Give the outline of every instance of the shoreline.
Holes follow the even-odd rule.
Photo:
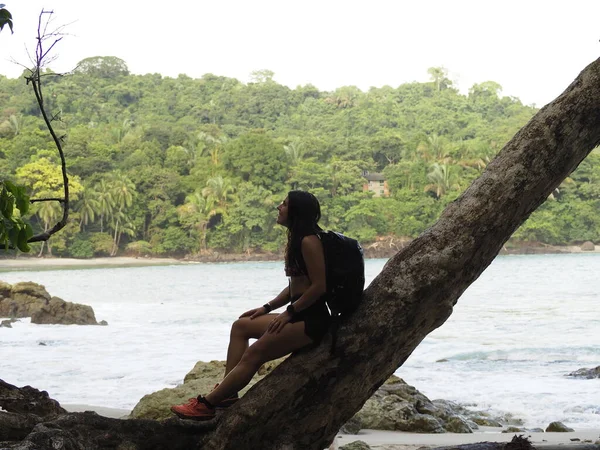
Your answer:
[[[106,257],[85,259],[67,258],[48,258],[26,257],[21,256],[17,258],[6,259],[0,259],[0,271],[37,270],[65,269],[71,268],[75,269],[92,268],[127,267],[139,267],[169,265],[179,265],[191,263],[188,261],[180,260],[173,258],[147,258],[125,257]]]
[[[110,257],[102,257],[86,259],[66,258],[41,258],[21,255],[14,258],[0,258],[0,271],[27,270],[45,270],[74,268],[78,269],[89,268],[134,267],[139,267],[173,265],[184,265],[206,263],[218,263],[273,261],[283,261],[283,255],[273,254],[228,254],[216,252],[212,254],[181,259],[169,257],[162,258],[122,256]],[[580,246],[524,246],[516,248],[503,248],[498,255],[532,255],[555,254],[600,254],[600,245],[595,246],[595,250],[587,251],[581,250]],[[396,254],[397,250],[387,251],[378,250],[374,252],[366,247],[365,252],[365,259],[382,258],[389,258]]]
[[[396,431],[374,430],[366,429],[360,431],[358,435],[338,434],[335,439],[335,445],[340,446],[359,440],[363,441],[373,448],[384,448],[388,450],[415,450],[421,447],[452,447],[460,445],[484,442],[510,442],[514,436],[520,435],[529,439],[534,447],[565,445],[573,446],[594,444],[598,441],[600,430],[596,429],[590,429],[571,432],[541,432],[503,433],[494,427],[481,427],[477,431],[468,434],[446,433],[435,434],[415,433]]]
[[[571,432],[540,432],[502,433],[498,427],[481,427],[473,433],[466,434],[452,433],[445,433],[435,434],[365,429],[355,435],[351,434],[337,433],[333,449],[360,440],[366,442],[370,447],[391,450],[415,450],[421,447],[432,447],[453,446],[483,442],[510,442],[514,435],[522,435],[528,438],[535,447],[551,445],[576,445],[595,444],[600,438],[600,429],[584,429]],[[65,404],[61,406],[69,412],[76,412],[93,411],[102,416],[119,419],[127,419],[131,411],[126,409],[114,408],[81,404]]]

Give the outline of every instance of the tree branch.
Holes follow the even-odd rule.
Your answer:
[[[44,198],[42,199],[30,199],[30,203],[44,202],[47,201],[56,201],[61,203],[65,203],[66,201],[65,199],[61,198]]]
[[[41,80],[42,76],[42,70],[47,61],[48,54],[63,37],[64,25],[52,32],[48,32],[48,27],[52,17],[53,11],[42,11],[39,16],[36,52],[33,69],[29,69],[30,75],[26,76],[27,84],[31,84],[44,121],[51,135],[60,156],[64,193],[64,199],[52,199],[30,200],[31,203],[42,201],[55,200],[61,202],[63,213],[62,218],[48,231],[32,236],[27,242],[47,241],[51,236],[59,231],[66,226],[68,220],[69,210],[69,188],[65,157],[62,146],[62,138],[58,137],[53,127],[51,122],[56,119],[56,115],[50,119],[45,109],[43,93]],[[48,49],[44,49],[43,43],[47,40],[53,38],[54,40]],[[43,19],[44,15],[49,15],[46,21],[43,25]]]

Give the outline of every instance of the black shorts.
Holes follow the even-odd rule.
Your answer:
[[[305,334],[309,337],[316,343],[320,342],[323,337],[329,328],[331,321],[331,317],[323,297],[306,309],[296,313],[293,317],[290,323],[303,322],[305,323]],[[302,295],[295,295],[291,300],[292,304],[299,299]]]

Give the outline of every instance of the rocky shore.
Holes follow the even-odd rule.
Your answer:
[[[224,369],[224,361],[198,362],[185,377],[183,384],[172,389],[164,389],[143,397],[128,417],[123,417],[123,411],[112,411],[117,415],[101,414],[107,409],[98,409],[101,415],[94,413],[94,408],[80,405],[73,409],[63,407],[46,392],[27,386],[19,388],[0,380],[0,448],[18,450],[33,448],[125,448],[122,444],[132,449],[153,448],[170,448],[169,440],[178,435],[179,448],[193,448],[210,427],[210,423],[197,423],[174,418],[169,409],[170,405],[180,403],[201,392],[208,392],[220,378]],[[495,416],[445,400],[430,400],[423,394],[396,376],[392,376],[379,388],[358,413],[343,426],[330,449],[341,450],[366,450],[371,448],[383,450],[413,450],[442,447],[460,450],[507,450],[505,443],[514,441],[515,437],[530,439],[535,448],[560,444],[563,450],[600,450],[599,430],[575,431],[556,421],[544,428],[525,429],[520,419],[509,414]],[[272,371],[284,359],[265,364],[242,394]],[[600,371],[598,367],[594,369],[582,369],[575,372],[585,378]],[[514,450],[523,450],[527,447],[519,446]],[[59,447],[54,446],[58,442],[64,443]],[[224,410],[216,414],[227,414]]]
[[[97,322],[91,306],[69,302],[48,293],[44,286],[33,282],[22,282],[12,285],[0,280],[0,317],[7,318],[0,323],[0,327],[12,328],[12,323],[22,318],[31,317],[31,323],[38,324],[87,325],[107,325],[106,321]]]
[[[508,413],[496,415],[442,399],[431,400],[414,387],[407,384],[399,377],[392,375],[365,404],[359,412],[342,427],[341,432],[348,434],[358,434],[364,429],[434,434],[448,433],[469,434],[479,431],[481,427],[503,433],[573,432],[558,420],[548,424],[543,424],[544,428],[527,428],[523,426],[523,420]],[[185,377],[183,383],[174,388],[166,388],[144,396],[132,410],[130,418],[164,420],[173,417],[169,409],[171,405],[183,403],[192,397],[211,391],[215,384],[219,382],[224,372],[225,361],[199,361]],[[272,371],[283,359],[264,364],[251,382],[240,394],[244,393]],[[595,369],[582,369],[578,372],[583,377],[600,370],[599,366]]]

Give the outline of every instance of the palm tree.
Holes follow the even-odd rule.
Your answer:
[[[80,223],[79,225],[80,231],[83,231],[85,226],[94,221],[96,214],[100,212],[100,203],[98,199],[98,193],[91,187],[87,187],[82,191],[80,199],[74,204],[74,209],[80,213]]]
[[[111,226],[114,230],[113,239],[113,244],[110,256],[115,256],[117,253],[122,235],[123,233],[133,236],[135,233],[135,227],[126,212],[120,209],[116,213],[112,215],[111,219]]]
[[[295,166],[303,159],[304,153],[304,144],[297,137],[296,139],[283,147],[286,154],[291,165]]]
[[[119,171],[111,173],[110,181],[112,185],[112,192],[115,205],[119,210],[123,210],[125,207],[129,207],[132,205],[135,194],[136,194],[135,185],[127,176]]]
[[[117,252],[120,239],[123,233],[129,230],[133,230],[133,226],[131,221],[125,211],[129,207],[133,204],[133,201],[136,194],[135,185],[126,175],[119,171],[112,173],[110,179],[112,195],[115,208],[111,217],[111,226],[114,230],[113,241],[113,249],[110,256],[115,256]]]
[[[422,155],[423,159],[429,162],[449,162],[448,149],[445,140],[436,134],[428,135],[426,141],[419,144],[417,149]]]
[[[57,222],[62,214],[62,207],[59,202],[51,201],[46,201],[41,203],[36,213],[42,223],[44,231],[45,232],[49,230],[53,224]],[[48,249],[48,254],[52,257],[52,251],[50,241],[42,241],[41,247],[39,252],[38,257],[41,257],[43,253],[45,244],[47,245]]]
[[[452,167],[445,164],[434,163],[432,166],[432,170],[427,176],[432,183],[424,187],[424,192],[434,192],[438,199],[452,189],[458,189],[461,187],[456,183],[454,181],[455,177],[451,169]]]
[[[177,210],[180,222],[187,228],[191,230],[196,229],[199,235],[201,252],[206,250],[206,239],[207,229],[210,218],[218,212],[213,206],[211,201],[203,196],[199,189],[192,194],[185,197],[185,203],[177,208]]]
[[[119,126],[111,129],[111,133],[113,137],[117,144],[122,142],[126,135],[132,130],[134,123],[130,118],[126,118]]]
[[[105,179],[101,179],[99,183],[95,187],[95,191],[97,192],[98,210],[100,214],[100,232],[103,232],[103,224],[106,217],[107,221],[113,213],[115,205],[115,203],[112,189],[109,185]]]
[[[206,144],[206,147],[202,148],[208,148],[208,152],[211,159],[212,169],[211,171],[213,175],[217,169],[219,165],[219,154],[222,149],[224,145],[229,139],[226,135],[215,137],[207,133],[201,131],[197,135],[198,139]]]
[[[235,189],[230,179],[228,178],[224,178],[220,175],[208,179],[206,187],[202,191],[202,196],[206,198],[212,202],[221,209],[225,210],[228,202],[229,201],[234,199]]]
[[[20,115],[11,114],[8,119],[8,123],[9,127],[13,134],[13,137],[17,136],[20,132],[23,127],[23,115],[19,114]]]

